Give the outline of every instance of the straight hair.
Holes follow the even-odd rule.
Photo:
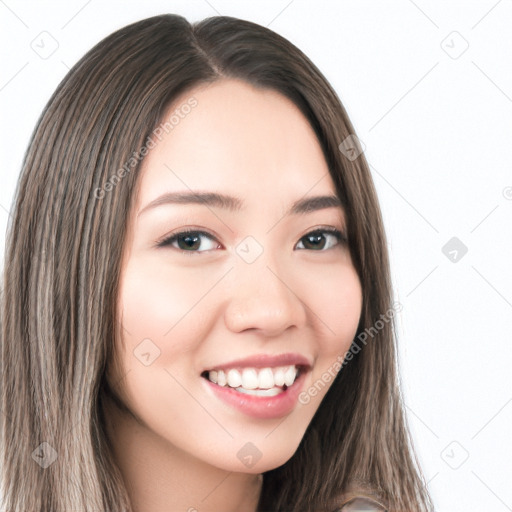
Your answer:
[[[66,75],[45,107],[30,140],[17,186],[7,235],[1,304],[0,399],[1,486],[2,510],[12,512],[131,511],[130,501],[107,438],[102,402],[109,391],[105,376],[106,363],[113,358],[114,341],[121,338],[121,328],[116,311],[119,289],[120,263],[126,235],[126,221],[137,191],[142,150],[174,100],[197,86],[225,79],[240,79],[258,88],[275,90],[295,103],[314,129],[345,212],[350,253],[362,285],[363,305],[350,361],[345,361],[307,429],[297,451],[285,464],[265,473],[258,511],[331,511],[352,496],[371,496],[391,512],[431,510],[431,504],[410,436],[399,388],[394,321],[385,322],[362,347],[358,339],[393,307],[386,239],[378,201],[364,152],[354,159],[347,158],[337,147],[355,131],[338,96],[317,67],[293,44],[267,28],[231,17],[217,16],[192,24],[181,16],[169,14],[148,18],[118,30],[94,46]]]

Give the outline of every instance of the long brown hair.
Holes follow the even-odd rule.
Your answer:
[[[145,19],[116,31],[92,48],[68,73],[47,104],[32,136],[18,183],[6,244],[1,317],[1,478],[2,511],[126,511],[131,509],[125,487],[109,446],[101,404],[106,390],[105,369],[121,330],[116,314],[120,266],[128,214],[136,191],[141,149],[173,100],[196,85],[233,77],[284,94],[302,110],[318,137],[346,215],[350,251],[363,288],[363,305],[357,337],[378,322],[393,306],[386,241],[378,201],[365,157],[349,158],[337,147],[355,131],[336,93],[313,63],[293,44],[267,28],[231,17],[212,17],[192,25],[180,15],[163,15]],[[391,511],[429,511],[431,505],[411,443],[398,387],[393,320],[383,323],[368,342],[344,364],[308,428],[296,453],[282,466],[265,473],[259,511],[308,511],[333,510],[349,492],[375,496]]]

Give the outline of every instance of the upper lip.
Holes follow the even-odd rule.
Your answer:
[[[241,359],[233,360],[226,363],[221,363],[205,368],[205,371],[216,370],[226,370],[243,367],[244,368],[261,368],[287,366],[293,365],[307,369],[309,369],[312,365],[307,357],[294,353],[279,354],[281,355],[259,354]]]

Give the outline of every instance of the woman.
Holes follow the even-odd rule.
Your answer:
[[[397,384],[392,301],[385,236],[372,180],[352,126],[336,94],[316,67],[292,44],[266,28],[230,17],[214,17],[192,25],[178,15],[161,15],[132,24],[107,37],[83,57],[60,84],[39,120],[28,150],[18,186],[6,250],[2,305],[2,510],[81,511],[280,511],[429,510],[430,504],[410,442]]]

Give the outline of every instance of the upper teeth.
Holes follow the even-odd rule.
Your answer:
[[[291,386],[294,382],[298,372],[297,368],[293,365],[284,367],[256,369],[254,368],[246,368],[241,372],[235,369],[231,369],[226,372],[222,370],[213,370],[208,372],[208,379],[213,382],[221,386],[228,386],[234,388],[242,387],[249,390],[258,389],[270,389],[274,387]]]

